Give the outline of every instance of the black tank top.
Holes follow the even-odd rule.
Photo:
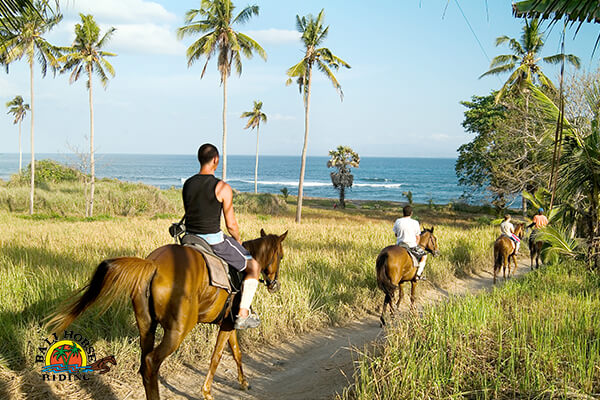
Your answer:
[[[220,180],[212,175],[195,174],[184,182],[182,193],[185,212],[185,221],[186,231],[190,233],[203,234],[208,234],[220,232],[220,224],[222,208],[222,203],[217,200],[215,193],[215,189],[217,184]]]

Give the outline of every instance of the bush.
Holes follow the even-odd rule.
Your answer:
[[[233,200],[234,204],[234,208],[236,212],[242,212],[254,214],[281,215],[287,211],[287,203],[280,197],[269,193],[253,194],[236,192]]]
[[[73,182],[82,180],[84,176],[81,172],[74,168],[70,167],[49,159],[36,161],[35,166],[35,184],[51,183]],[[13,184],[22,184],[29,183],[31,178],[31,164],[29,164],[23,174],[16,174],[12,176],[10,182]]]

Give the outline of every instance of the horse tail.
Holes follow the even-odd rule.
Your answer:
[[[105,311],[119,295],[126,294],[131,298],[146,286],[156,271],[157,265],[152,261],[134,257],[121,257],[102,261],[96,269],[89,283],[74,294],[71,299],[83,292],[81,296],[49,316],[46,326],[51,332],[62,332],[78,317],[93,304],[98,300],[104,307],[101,312]]]
[[[378,256],[376,260],[377,282],[379,288],[387,295],[392,294],[398,287],[397,285],[393,284],[389,277],[387,273],[387,268],[388,255],[387,251],[382,251]]]
[[[503,264],[503,260],[502,253],[499,248],[498,244],[496,243],[494,247],[494,270],[498,270]]]

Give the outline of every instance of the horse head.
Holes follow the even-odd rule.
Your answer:
[[[424,228],[420,235],[420,245],[428,252],[435,256],[439,255],[439,249],[438,245],[437,240],[433,233],[434,231],[434,227],[429,228],[431,229]]]
[[[260,232],[261,237],[244,243],[244,247],[246,247],[261,266],[261,270],[264,280],[260,280],[264,282],[269,292],[273,293],[278,291],[280,287],[278,280],[278,276],[280,263],[284,256],[282,244],[287,235],[287,231],[281,235],[271,234],[267,234],[262,228]]]
[[[514,234],[518,236],[521,240],[524,234],[524,223],[517,223],[515,224],[514,225]]]

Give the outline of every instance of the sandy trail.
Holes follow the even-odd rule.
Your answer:
[[[304,335],[289,342],[244,355],[243,363],[246,375],[252,386],[249,391],[240,391],[237,381],[237,372],[234,361],[227,349],[216,374],[212,392],[217,400],[246,399],[278,399],[293,400],[331,399],[352,383],[353,363],[359,357],[355,349],[362,349],[377,340],[383,338],[384,332],[380,327],[378,316],[372,315],[359,322],[355,322],[343,327],[334,327]],[[490,289],[492,285],[492,272],[484,271],[477,275],[463,279],[458,279],[444,289],[425,283],[418,289],[418,302],[420,306],[444,300],[450,296],[458,296]],[[206,372],[206,367],[186,365],[186,369],[175,375],[171,374],[165,378],[161,378],[161,399],[202,399],[201,388]],[[141,385],[129,392],[128,399],[145,399]],[[515,276],[520,276],[529,271],[529,266],[521,260]],[[408,296],[406,295],[402,309],[408,310]]]

